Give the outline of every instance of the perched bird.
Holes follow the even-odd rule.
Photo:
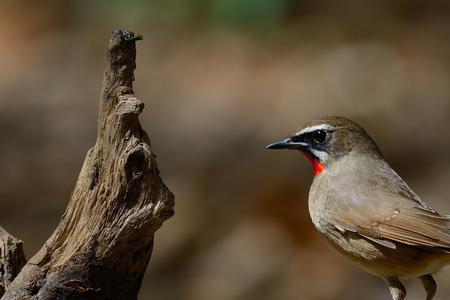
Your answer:
[[[386,281],[393,300],[405,300],[406,290],[399,278],[420,278],[427,293],[426,300],[431,300],[436,292],[436,283],[431,275],[450,262],[450,217],[440,214],[419,198],[385,160],[376,144],[362,128],[354,122],[346,118],[331,116],[309,122],[298,130],[288,139],[268,145],[266,149],[292,149],[302,152],[313,163],[314,177],[309,194],[309,212],[315,226],[334,247],[368,272],[381,277]]]

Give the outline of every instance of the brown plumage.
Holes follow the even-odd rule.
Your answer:
[[[327,117],[307,123],[295,132],[289,139],[269,145],[268,149],[295,149],[304,153],[313,163],[316,175],[311,186],[309,197],[309,210],[313,223],[334,247],[369,272],[384,278],[389,286],[393,300],[401,300],[405,298],[406,292],[398,277],[420,277],[427,292],[427,300],[431,300],[435,295],[436,285],[431,275],[450,262],[450,219],[436,212],[418,197],[384,159],[377,145],[361,127],[352,121],[342,117]]]

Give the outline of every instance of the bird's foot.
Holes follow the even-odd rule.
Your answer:
[[[392,300],[402,300],[406,299],[406,290],[402,283],[401,282],[397,277],[387,277],[383,279],[386,281],[386,282],[389,288],[392,298]]]

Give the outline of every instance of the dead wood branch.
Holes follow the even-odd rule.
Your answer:
[[[5,300],[20,299],[136,299],[152,250],[154,233],[166,219],[173,215],[173,195],[161,180],[147,134],[141,127],[138,118],[144,106],[135,96],[132,87],[136,53],[134,34],[126,31],[114,31],[111,37],[107,54],[107,67],[105,73],[98,117],[98,136],[95,146],[88,152],[68,206],[57,228],[37,254],[31,258],[11,284],[1,299]]]

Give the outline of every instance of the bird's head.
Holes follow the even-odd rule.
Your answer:
[[[360,155],[365,154],[381,157],[381,153],[376,145],[362,127],[347,118],[334,116],[330,116],[308,122],[293,133],[290,138],[270,144],[265,148],[270,149],[288,149],[300,151],[312,162],[314,169],[314,175],[317,176],[332,164],[341,158],[352,153]]]

